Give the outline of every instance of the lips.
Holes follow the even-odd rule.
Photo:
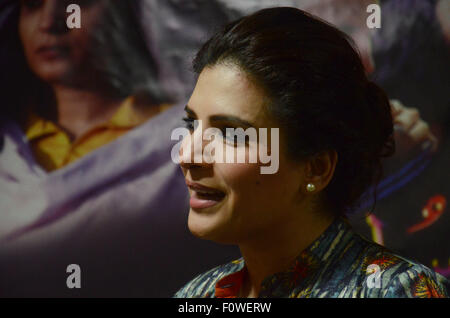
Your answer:
[[[190,200],[190,204],[191,208],[196,209],[202,209],[214,206],[223,200],[225,196],[224,192],[217,189],[205,186],[201,184],[192,182],[186,179],[187,186],[193,191]]]
[[[39,47],[36,52],[41,56],[47,59],[53,59],[65,56],[68,52],[68,47],[63,45],[46,45]]]

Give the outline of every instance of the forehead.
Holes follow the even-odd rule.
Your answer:
[[[268,126],[269,120],[265,110],[265,106],[268,102],[268,98],[262,89],[251,81],[245,72],[241,70],[236,66],[229,64],[218,64],[211,67],[206,67],[201,73],[199,77],[193,93],[189,101],[189,107],[194,110],[201,119],[212,115],[223,114],[235,116],[248,121],[261,127]]]

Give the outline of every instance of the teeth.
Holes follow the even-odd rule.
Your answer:
[[[197,195],[202,196],[213,197],[217,197],[217,198],[225,196],[223,195],[225,194],[219,191],[215,191],[213,190],[209,191],[194,189]]]
[[[205,194],[221,194],[222,192],[217,190],[211,189],[203,189],[203,188],[201,189],[193,187],[192,189],[198,193]]]
[[[196,190],[197,192],[202,193],[213,193],[213,191],[203,190]]]
[[[203,191],[196,190],[196,191],[198,194],[209,195],[220,194],[219,192],[215,191],[205,191],[201,190]]]

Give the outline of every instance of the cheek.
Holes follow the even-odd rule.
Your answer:
[[[98,6],[87,9],[82,8],[81,15],[81,28],[75,29],[70,30],[69,35],[69,40],[71,44],[74,59],[80,60],[84,59],[87,54],[92,50],[95,36],[100,30],[100,28],[107,28],[108,26],[102,24],[104,23],[103,19],[104,11],[103,6]],[[110,32],[114,32],[112,29]]]
[[[284,177],[279,174],[260,174],[259,164],[225,164],[221,167],[217,167],[222,175],[228,187],[229,193],[229,198],[227,204],[225,217],[230,220],[231,229],[230,232],[243,240],[254,235],[258,235],[265,232],[273,226],[281,221],[285,222],[288,217],[285,212],[289,211],[288,207],[292,199],[291,192],[287,185]]]
[[[38,16],[35,14],[27,14],[21,13],[19,20],[18,29],[18,34],[24,50],[25,55],[28,57],[32,56],[33,46],[34,48],[34,41],[38,38],[34,34],[34,30],[38,29],[37,28],[38,22]]]
[[[80,29],[72,30],[69,38],[71,50],[70,55],[71,62],[81,67],[86,60],[89,53],[92,49],[92,44],[91,31],[87,29],[82,28]]]
[[[261,177],[259,165],[255,164],[228,164],[217,164],[220,170],[231,193],[235,195],[240,195],[257,190],[261,185]]]
[[[216,164],[216,170],[222,175],[228,191],[228,197],[226,205],[224,217],[229,220],[233,233],[239,233],[238,236],[253,233],[255,228],[261,228],[261,224],[265,218],[260,217],[265,213],[261,210],[263,203],[261,198],[266,198],[269,194],[268,189],[264,189],[264,184],[260,174],[259,165],[255,164]]]
[[[224,164],[219,167],[230,193],[230,197],[233,208],[239,210],[243,209],[260,211],[264,209],[272,210],[274,205],[279,205],[287,195],[285,178],[278,173],[272,174],[261,174],[260,167],[262,166],[258,164]]]
[[[261,164],[233,164],[228,167],[224,167],[224,178],[231,189],[231,194],[230,199],[234,209],[246,214],[251,219],[263,223],[267,221],[271,222],[280,217],[284,218],[284,211],[291,210],[290,206],[297,203],[300,198],[301,193],[299,193],[301,182],[301,178],[298,172],[299,168],[288,161],[285,156],[280,155],[280,162],[278,171],[273,174],[261,174]]]
[[[247,163],[219,164],[215,164],[223,178],[230,192],[232,201],[237,209],[237,205],[249,208],[252,206],[265,206],[272,208],[274,204],[279,205],[289,201],[289,197],[293,195],[293,190],[296,186],[297,181],[294,176],[290,165],[288,164],[283,156],[278,156],[279,166],[277,172],[270,174],[262,173],[262,167],[269,164],[262,164],[259,160],[259,155],[256,155],[257,159],[257,163],[250,163],[248,153],[252,150],[247,149],[246,158]],[[258,153],[256,146],[252,145],[250,148]],[[267,148],[262,151],[267,153]],[[271,161],[275,159],[272,155]],[[236,160],[236,151],[235,153],[235,162]]]

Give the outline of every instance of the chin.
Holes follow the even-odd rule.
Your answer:
[[[191,208],[191,211],[189,212],[188,223],[188,227],[191,233],[198,238],[203,239],[210,240],[213,235],[214,231],[214,227],[205,220],[200,220],[201,217],[197,216],[195,216],[196,212],[193,212]]]
[[[34,69],[34,72],[37,77],[43,81],[48,83],[59,82],[60,82],[69,77],[71,73],[69,69],[66,65],[45,65]]]
[[[188,222],[188,227],[191,233],[196,237],[201,239],[223,244],[235,244],[228,235],[224,234],[230,232],[225,229],[225,226],[221,226],[219,222],[199,214],[191,209],[189,213]]]

